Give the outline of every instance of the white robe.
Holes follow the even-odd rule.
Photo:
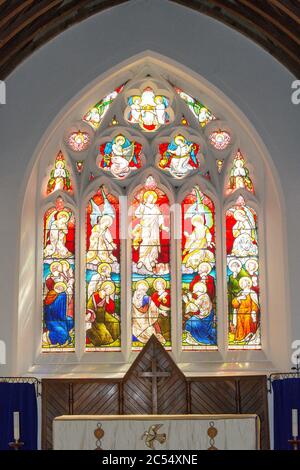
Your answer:
[[[139,258],[138,262],[145,266],[148,271],[152,272],[155,265],[156,265],[160,250],[160,229],[164,223],[164,217],[160,211],[159,205],[151,204],[140,204],[135,212],[135,216],[141,220],[140,224],[141,232],[141,243],[139,247]]]

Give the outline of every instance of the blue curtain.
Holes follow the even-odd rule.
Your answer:
[[[10,450],[8,443],[13,441],[13,412],[17,410],[20,414],[20,438],[24,443],[22,450],[37,450],[37,405],[35,385],[27,383],[0,383],[0,450]]]
[[[298,421],[300,425],[300,378],[290,379],[276,380],[272,382],[274,397],[274,446],[275,450],[291,450],[292,448],[290,444],[288,444],[288,440],[292,438],[292,409],[298,409]]]

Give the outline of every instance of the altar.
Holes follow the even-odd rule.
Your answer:
[[[259,450],[259,435],[260,421],[257,415],[246,414],[230,415],[198,415],[193,415],[98,415],[66,415],[55,418],[53,422],[53,450],[180,450]]]
[[[42,449],[65,448],[94,449],[98,446],[104,449],[151,449],[145,442],[146,432],[166,435],[163,444],[153,438],[154,449],[176,449],[179,445],[182,449],[233,448],[252,449],[256,448],[269,449],[269,441],[266,377],[261,375],[225,376],[185,376],[154,335],[139,354],[123,377],[105,378],[75,378],[69,377],[42,379]],[[159,426],[150,431],[150,426]]]

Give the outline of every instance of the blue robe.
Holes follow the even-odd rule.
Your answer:
[[[69,332],[73,327],[74,323],[73,318],[67,315],[67,294],[63,292],[58,294],[55,300],[50,304],[44,306],[44,320],[47,328],[49,332],[49,338],[52,345],[58,344],[62,345],[66,343],[66,341],[71,341],[71,338]]]
[[[207,317],[202,319],[195,315],[191,317],[186,321],[186,325],[185,329],[188,331],[195,340],[202,344],[209,345],[216,345],[216,329],[214,325],[214,310],[212,309],[210,313]]]

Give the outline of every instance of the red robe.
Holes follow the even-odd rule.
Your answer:
[[[192,293],[194,285],[199,282],[202,282],[206,284],[207,289],[207,293],[209,296],[212,302],[214,302],[215,296],[215,282],[213,276],[210,275],[206,276],[206,279],[202,279],[199,273],[194,278],[190,284],[190,290]]]
[[[157,308],[165,310],[167,312],[170,308],[171,304],[171,300],[170,291],[166,289],[164,292],[168,294],[162,298],[164,299],[160,299],[159,293],[156,291],[152,294],[151,299],[153,301]],[[153,326],[154,326],[156,333],[161,333],[160,325],[159,325],[157,321]]]

